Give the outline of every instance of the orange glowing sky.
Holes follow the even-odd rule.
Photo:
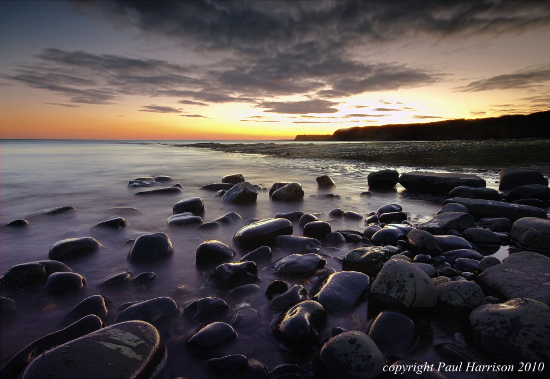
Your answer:
[[[0,138],[135,139],[221,140],[234,139],[287,139],[299,134],[330,134],[338,128],[396,123],[415,123],[457,118],[477,118],[548,110],[550,101],[550,1],[392,1],[337,1],[289,2],[282,1],[136,2],[121,0],[106,2],[49,1],[0,1]]]

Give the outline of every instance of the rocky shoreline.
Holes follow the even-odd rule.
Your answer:
[[[2,276],[0,306],[3,328],[7,328],[20,311],[17,300],[41,291],[54,301],[96,284],[99,292],[73,304],[58,325],[58,330],[35,341],[16,354],[0,371],[0,377],[101,377],[346,378],[392,377],[396,373],[408,378],[505,377],[546,377],[550,366],[550,226],[546,211],[550,204],[550,189],[543,173],[532,170],[508,169],[501,172],[499,190],[486,188],[485,180],[473,175],[385,170],[370,173],[368,180],[370,191],[361,194],[370,197],[401,184],[408,192],[447,197],[443,206],[431,220],[413,225],[402,206],[390,203],[367,215],[336,208],[319,210],[329,217],[325,220],[298,210],[305,194],[300,183],[275,182],[269,191],[270,202],[295,204],[297,209],[265,219],[244,219],[235,211],[213,221],[203,222],[208,210],[199,196],[176,201],[166,222],[176,234],[181,227],[207,231],[230,226],[237,228],[232,241],[205,240],[196,247],[195,265],[206,275],[205,286],[213,295],[191,299],[182,285],[166,296],[128,303],[114,309],[103,291],[132,285],[146,290],[157,278],[147,266],[168,260],[175,253],[169,234],[162,232],[144,234],[126,243],[128,261],[143,271],[135,276],[125,271],[96,283],[86,283],[86,272],[75,273],[69,265],[76,260],[82,262],[102,249],[101,235],[121,232],[127,226],[126,215],[141,212],[134,208],[116,208],[116,216],[92,226],[89,237],[63,239],[53,245],[42,261],[23,262],[8,269]],[[222,204],[253,207],[260,192],[268,189],[252,184],[239,174],[224,177],[220,182],[202,186],[207,196],[217,196]],[[133,179],[128,183],[145,202],[148,196],[182,196],[182,185],[171,185],[168,175]],[[70,206],[42,210],[2,226],[2,233],[20,233],[36,222],[46,222],[51,217],[69,217],[78,210]],[[254,351],[266,344],[278,347],[288,359],[286,363],[272,368],[254,358]],[[363,230],[333,230],[333,221],[341,218],[366,220]],[[265,313],[247,304],[247,297],[259,291],[265,282],[264,308],[270,310],[265,324]],[[326,175],[316,178],[319,188],[337,189],[337,184]],[[449,336],[460,334],[461,338],[435,343],[434,330]],[[510,255],[502,262],[492,255],[504,246],[510,246]],[[366,324],[338,321],[361,313]],[[328,267],[327,260],[341,262],[339,270]],[[195,365],[191,373],[182,369],[182,364]],[[428,361],[423,351],[435,351]],[[240,354],[245,344],[250,354]],[[331,193],[316,196],[339,196]]]

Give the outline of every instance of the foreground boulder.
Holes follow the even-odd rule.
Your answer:
[[[232,175],[228,175],[223,177],[222,179],[222,183],[226,183],[237,184],[245,181],[245,179],[243,175],[241,174],[234,174]]]
[[[63,328],[66,327],[84,317],[88,315],[94,315],[100,318],[105,323],[108,313],[108,312],[104,296],[99,295],[93,295],[83,300],[77,305],[70,310],[61,320],[58,325]]]
[[[454,188],[459,186],[482,187],[486,186],[485,180],[475,175],[454,173],[438,173],[417,171],[416,172],[403,173],[399,178],[399,183],[408,190],[412,192],[446,195]]]
[[[478,276],[477,281],[483,286],[488,288],[496,293],[506,299],[510,299],[522,297],[526,297],[537,300],[550,305],[550,275],[547,268],[550,267],[550,258],[541,254],[530,252],[519,252],[511,254],[500,264],[487,268]]]
[[[304,196],[304,192],[300,183],[289,183],[284,186],[274,191],[271,196],[272,200],[279,201],[294,201],[301,200]]]
[[[507,202],[477,199],[464,198],[460,197],[455,197],[446,200],[444,204],[453,203],[458,203],[467,207],[470,214],[479,219],[484,218],[495,218],[504,217],[514,221],[520,218],[527,217],[547,218],[546,212],[542,209],[535,207],[526,205],[507,203]]]
[[[449,314],[456,317],[467,316],[473,310],[478,307],[487,303],[486,298],[481,288],[476,283],[467,281],[452,281],[436,286],[438,302],[438,306]]]
[[[22,378],[27,379],[40,377],[57,378],[123,378],[147,377],[151,375],[162,358],[164,351],[158,331],[151,325],[145,322],[137,321],[131,321],[110,326],[61,345],[36,358],[23,373]]]
[[[517,364],[527,361],[536,362],[550,362],[550,306],[535,300],[527,298],[516,298],[501,304],[489,304],[478,308],[471,313],[469,318],[480,344],[496,359],[502,362]]]
[[[173,214],[178,214],[188,212],[198,216],[202,215],[204,212],[204,205],[203,200],[199,197],[193,197],[189,198],[183,199],[173,205]]]
[[[471,214],[459,212],[447,212],[438,214],[431,219],[418,225],[418,229],[437,235],[446,234],[452,229],[462,232],[466,229],[471,228],[475,228],[477,225]]]
[[[354,249],[347,253],[344,258],[342,264],[344,270],[358,271],[373,277],[376,276],[382,267],[388,260],[392,254],[391,250],[387,247],[371,246],[367,246]]]
[[[396,170],[392,170],[386,169],[387,170],[382,170],[374,172],[369,173],[367,177],[368,184],[370,188],[377,189],[386,189],[395,187],[397,183],[399,178],[399,174]]]
[[[228,189],[226,193],[222,197],[222,202],[225,203],[244,204],[248,204],[256,202],[257,197],[258,193],[256,188],[251,184],[247,182],[241,182]]]
[[[525,217],[514,222],[511,231],[511,237],[513,241],[522,247],[529,250],[535,250],[550,251],[550,220],[531,217]]]
[[[209,240],[200,244],[197,249],[196,254],[196,264],[203,267],[210,266],[216,266],[222,263],[229,262],[232,260],[236,253],[228,246],[224,243],[220,241],[214,240]]]
[[[500,195],[498,191],[494,189],[481,187],[458,186],[453,189],[449,192],[449,197],[458,197],[471,198],[491,200],[500,200]]]
[[[266,219],[255,222],[245,226],[236,232],[233,238],[237,244],[246,247],[258,247],[264,245],[273,243],[278,235],[291,235],[293,231],[292,223],[289,220],[282,218],[276,219]]]
[[[132,246],[128,255],[128,260],[135,263],[148,263],[160,260],[166,258],[172,254],[174,250],[170,238],[165,233],[159,232],[161,233],[147,234],[138,237]]]
[[[72,269],[63,263],[55,260],[42,260],[44,261],[29,262],[16,265],[10,268],[0,279],[1,286],[5,288],[22,290],[36,288],[44,285],[48,277],[52,274],[58,272],[72,272]]]
[[[122,322],[132,320],[141,320],[152,324],[158,327],[164,322],[174,317],[179,313],[177,305],[174,300],[168,297],[161,297],[137,303],[125,309],[118,317],[117,322]]]
[[[534,184],[539,184],[543,185],[548,186],[548,181],[541,172],[533,170],[511,169],[505,169],[500,172],[499,190],[504,191],[510,190],[523,185]]]
[[[55,260],[62,261],[67,259],[76,258],[87,255],[96,251],[102,246],[97,240],[91,237],[83,237],[79,238],[71,238],[63,240],[57,242],[50,248],[48,256],[49,260]]]
[[[393,354],[399,355],[408,351],[413,348],[417,339],[417,334],[415,328],[415,323],[407,315],[393,311],[383,311],[378,314],[368,329],[368,335],[373,340],[384,355]]]
[[[328,311],[345,311],[351,308],[360,301],[366,291],[370,281],[368,275],[358,272],[348,271],[344,271],[331,274],[325,283],[314,298],[325,307]]]

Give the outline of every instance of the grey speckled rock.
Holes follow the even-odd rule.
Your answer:
[[[371,295],[384,305],[390,307],[395,307],[399,309],[414,307],[431,307],[435,305],[437,301],[437,295],[435,286],[427,274],[413,264],[402,260],[389,260],[382,268],[371,287]]]
[[[511,237],[514,242],[526,249],[541,250],[550,251],[550,220],[531,217],[525,217],[514,222],[511,231]]]
[[[452,203],[458,203],[467,207],[470,214],[477,218],[495,218],[504,217],[514,221],[523,217],[536,217],[546,219],[547,217],[546,212],[542,209],[536,207],[524,205],[508,203],[507,202],[457,197],[455,197],[445,200],[445,204]]]
[[[381,374],[384,366],[384,359],[380,351],[372,339],[364,333],[356,331],[342,333],[335,336],[330,339],[325,343],[320,352],[320,361],[332,379],[367,379],[374,378]]]
[[[478,308],[471,313],[469,319],[482,346],[493,355],[495,359],[504,362],[517,364],[522,361],[541,362],[550,362],[550,306],[532,299],[524,298],[516,298],[501,304],[489,304]]]
[[[550,273],[548,269],[550,266],[550,258],[541,254],[530,252],[518,252],[510,255],[502,263],[486,269],[479,275],[477,279],[480,284],[492,290],[507,299],[526,297],[540,301],[550,305]]]
[[[102,329],[61,345],[39,356],[28,366],[22,377],[26,379],[47,377],[52,379],[57,378],[70,378],[95,379],[147,377],[152,374],[162,357],[164,350],[158,331],[150,324],[139,321],[132,321],[117,324]]]
[[[436,287],[437,293],[438,305],[449,312],[452,315],[462,316],[467,315],[476,308],[487,303],[486,298],[481,288],[476,283],[468,281],[464,282],[460,281],[453,281],[441,284]]]
[[[335,272],[330,275],[326,282],[315,296],[315,300],[322,304],[328,311],[345,311],[354,306],[360,300],[367,288],[370,282],[369,277],[363,273],[351,271]]]

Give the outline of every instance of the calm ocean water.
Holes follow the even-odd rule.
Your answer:
[[[441,206],[442,199],[408,196],[399,188],[394,192],[375,193],[370,197],[360,197],[360,192],[368,190],[367,177],[369,172],[384,168],[394,168],[401,172],[417,170],[450,171],[473,173],[485,178],[489,187],[498,188],[498,169],[511,165],[534,167],[550,173],[550,141],[451,142],[331,143],[260,142],[201,143],[186,141],[0,141],[0,225],[43,209],[68,205],[76,207],[76,215],[69,217],[60,216],[31,222],[29,230],[2,231],[0,242],[0,272],[4,273],[15,264],[47,259],[49,247],[63,238],[89,236],[91,226],[110,217],[106,209],[113,207],[135,207],[144,214],[127,216],[129,224],[125,230],[97,237],[104,247],[98,253],[68,264],[72,269],[86,277],[87,287],[78,294],[60,298],[38,292],[15,294],[18,307],[17,318],[1,325],[1,365],[31,341],[56,330],[56,323],[77,303],[88,296],[99,293],[112,300],[111,323],[116,317],[118,307],[127,302],[171,295],[176,287],[185,285],[189,294],[178,303],[183,306],[190,301],[206,296],[228,296],[202,287],[209,273],[196,270],[194,260],[197,246],[205,240],[216,239],[232,246],[232,236],[248,218],[271,218],[278,212],[301,210],[307,213],[318,213],[321,220],[328,220],[328,213],[335,208],[367,214],[386,204],[398,202],[414,224],[432,217]],[[223,204],[213,193],[198,189],[203,184],[220,182],[224,175],[240,173],[253,184],[261,184],[268,189],[274,182],[293,181],[301,183],[306,194],[303,202],[291,204],[272,203],[266,190],[259,193],[257,205],[243,207]],[[233,352],[247,355],[273,367],[288,360],[270,336],[268,325],[274,316],[263,293],[273,277],[268,268],[261,268],[260,292],[244,300],[232,300],[231,310],[250,305],[259,311],[263,320],[254,336],[240,335]],[[243,216],[243,222],[213,231],[204,231],[193,228],[169,228],[165,221],[172,213],[172,205],[181,199],[196,196],[203,198],[205,205],[204,222],[211,221],[233,210]],[[134,266],[125,259],[129,248],[123,246],[124,241],[150,232],[166,232],[172,240],[175,250],[173,257],[153,265]],[[147,197],[133,196],[140,189],[128,188],[127,182],[139,176],[169,175],[184,186],[183,195]],[[121,271],[129,271],[136,275],[144,271],[154,271],[158,278],[154,286],[146,290],[131,288],[112,290],[99,290],[97,283]],[[366,314],[359,309],[354,314],[331,317],[327,330],[335,326],[353,329],[367,323]],[[338,200],[310,196],[325,193],[317,188],[316,177],[327,173],[338,186],[329,192],[340,195]],[[342,258],[353,246],[325,251],[328,266],[340,271]],[[201,370],[202,362],[185,357],[186,368],[174,368],[176,375],[192,377]],[[332,220],[332,229],[364,229],[363,221]],[[273,260],[285,255],[275,250]],[[234,247],[240,256],[247,253]],[[188,328],[182,319],[181,329]]]

